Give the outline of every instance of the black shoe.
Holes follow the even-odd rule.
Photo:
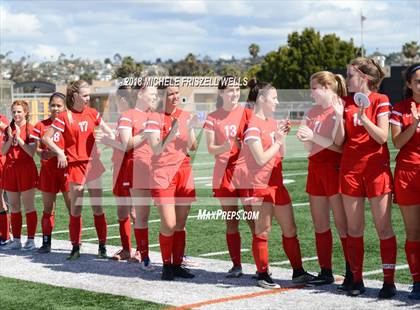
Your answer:
[[[263,287],[261,288],[271,289],[280,288],[280,285],[274,282],[268,272],[266,271],[267,272],[258,273],[257,276],[257,280],[258,286]]]
[[[378,294],[378,298],[383,299],[387,299],[391,298],[396,295],[396,288],[394,283],[390,284],[386,283],[383,283],[383,287],[381,289]]]
[[[73,246],[72,250],[69,256],[68,258],[67,256],[67,260],[73,261],[78,259],[80,256],[80,246]]]
[[[294,269],[293,272],[292,279],[292,283],[296,285],[304,285],[309,284],[309,282],[316,278],[314,275],[310,274],[307,272],[302,268],[298,269]]]
[[[334,283],[335,280],[332,273],[332,270],[328,269],[322,269],[320,273],[313,279],[308,281],[307,283],[313,285],[317,286],[330,284]]]
[[[163,280],[170,281],[174,280],[174,277],[173,266],[169,264],[163,265],[163,266],[161,278]]]
[[[51,236],[45,235],[43,235],[43,241],[42,245],[37,251],[37,253],[43,254],[50,253],[51,251]]]
[[[191,273],[189,269],[186,268],[181,266],[182,265],[173,265],[172,267],[174,277],[187,278],[194,278],[195,276],[195,275]]]
[[[414,282],[413,285],[412,289],[408,296],[409,299],[416,300],[420,300],[420,282]]]
[[[346,272],[344,280],[342,284],[338,285],[337,290],[337,291],[342,292],[347,292],[351,287],[353,280],[353,275],[351,271],[350,267],[348,263],[346,263]]]
[[[98,247],[98,252],[97,257],[100,259],[106,259],[108,258],[107,254],[106,245],[101,243],[100,243]]]
[[[363,281],[359,281],[361,282],[353,282],[351,286],[347,292],[347,295],[350,296],[355,297],[360,295],[364,293],[365,291],[365,287]]]

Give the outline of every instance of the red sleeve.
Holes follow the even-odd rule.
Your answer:
[[[403,115],[400,109],[401,106],[397,104],[397,105],[394,106],[392,110],[389,122],[393,125],[400,126],[398,127],[403,127],[403,119],[402,115]]]
[[[28,133],[29,133],[28,144],[35,144],[36,140],[38,139],[37,136],[33,135],[35,134],[34,129],[35,128],[31,125],[27,125]]]
[[[147,133],[156,132],[160,132],[161,130],[161,121],[160,117],[158,113],[151,113],[148,118],[145,125],[145,128],[144,132]]]
[[[391,106],[388,97],[385,95],[380,95],[379,98],[377,107],[376,112],[376,116],[377,118],[384,115],[388,115],[391,114]]]
[[[249,123],[248,128],[245,130],[244,135],[244,141],[245,143],[250,140],[261,140],[261,131],[259,127],[256,123],[251,120]]]
[[[119,130],[122,129],[130,129],[130,131],[133,127],[132,118],[130,114],[129,113],[126,113],[122,114],[118,121],[117,129]]]
[[[66,127],[66,111],[65,111],[61,113],[55,118],[53,124],[52,122],[52,127],[57,130],[58,130],[63,133],[65,131]]]
[[[41,140],[42,136],[41,137],[42,129],[42,122],[38,122],[33,129],[33,135],[36,140]]]
[[[210,115],[208,115],[205,121],[203,128],[208,131],[213,131],[214,133],[214,122],[215,122],[214,118]]]
[[[99,126],[102,122],[103,121],[101,116],[99,112],[94,109],[93,109],[95,120],[95,126]]]

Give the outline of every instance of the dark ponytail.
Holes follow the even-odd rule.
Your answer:
[[[273,87],[270,83],[257,81],[254,77],[253,79],[249,80],[248,84],[246,85],[250,88],[247,100],[247,104],[249,108],[253,108],[255,105],[259,97],[265,95],[269,89],[272,89]]]
[[[405,82],[404,89],[405,89],[404,96],[405,99],[409,98],[413,96],[413,91],[408,86],[407,88],[407,83],[410,83],[412,78],[416,71],[420,69],[420,63],[415,63],[407,68],[404,73],[404,77],[406,84]]]

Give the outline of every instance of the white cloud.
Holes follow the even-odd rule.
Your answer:
[[[1,16],[0,31],[2,36],[9,37],[31,37],[40,35],[41,24],[37,16],[33,14],[23,13],[14,13],[10,12],[6,7],[0,6],[0,18]]]
[[[60,51],[56,48],[52,46],[43,44],[40,44],[33,50],[34,54],[41,58],[45,58],[49,60],[52,56],[52,58],[56,58],[60,55]]]
[[[247,37],[283,37],[285,36],[293,30],[289,27],[284,27],[272,28],[268,27],[250,26],[246,26],[240,25],[236,27],[235,27],[232,34]]]
[[[159,4],[162,8],[170,11],[176,13],[198,14],[204,14],[208,13],[208,11],[207,4],[203,1],[195,0],[197,1],[173,1],[161,3]]]
[[[77,35],[76,31],[72,29],[66,29],[64,33],[64,34],[66,38],[68,43],[71,44],[75,44],[77,41],[78,36]]]

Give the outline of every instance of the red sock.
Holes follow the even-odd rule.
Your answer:
[[[383,268],[384,278],[384,283],[390,284],[394,284],[394,278],[396,261],[397,251],[397,246],[396,237],[394,236],[385,240],[380,240],[380,251]]]
[[[300,247],[299,241],[297,237],[297,236],[292,237],[288,237],[282,236],[283,248],[290,262],[293,269],[301,269],[302,267],[302,261]]]
[[[94,215],[94,222],[98,238],[98,242],[101,244],[105,244],[106,243],[107,235],[107,225],[106,218],[104,213],[103,213],[99,215]]]
[[[341,242],[343,251],[343,254],[346,262],[348,262],[349,258],[348,260],[347,244],[347,240],[348,238],[347,236],[345,237],[340,237]]]
[[[253,236],[252,249],[253,255],[255,263],[257,268],[257,272],[260,273],[266,272],[268,268],[269,255],[268,254],[268,239],[264,236],[260,236],[255,235]]]
[[[171,264],[172,262],[171,256],[172,256],[173,241],[174,237],[173,235],[169,236],[164,236],[164,235],[160,233],[159,236],[159,240],[161,252],[162,260],[164,265]]]
[[[405,249],[407,260],[413,280],[413,282],[420,282],[420,241],[410,241],[406,240],[405,247]]]
[[[123,249],[124,250],[129,251],[131,254],[131,227],[130,218],[128,217],[122,220],[119,220],[119,229],[121,242]]]
[[[143,260],[147,258],[149,258],[149,241],[148,228],[135,228],[135,235],[137,247],[137,251],[139,251],[141,255],[141,259]]]
[[[34,239],[36,231],[37,225],[37,212],[35,211],[33,211],[29,213],[26,213],[27,232],[27,237],[31,239]]]
[[[5,211],[1,213],[0,214],[0,234],[2,239],[4,240],[8,240],[10,239],[9,232],[9,226],[8,215]]]
[[[363,262],[364,258],[364,241],[363,237],[356,237],[348,236],[347,241],[347,250],[349,257],[349,261],[352,273],[353,273],[353,281],[358,282],[362,281]]]
[[[181,265],[184,255],[186,243],[186,231],[184,230],[182,231],[176,231],[174,232],[173,245],[172,253],[173,259],[173,265]]]
[[[49,213],[45,213],[44,211],[41,223],[42,225],[42,234],[47,236],[51,236],[53,228],[54,228],[54,215]]]
[[[70,215],[69,228],[69,229],[70,238],[72,245],[77,246],[81,244],[82,228],[82,217],[80,216],[74,216]]]
[[[332,268],[332,242],[333,244],[331,231],[330,229],[325,232],[321,233],[315,233],[316,241],[316,247],[319,264],[322,270],[323,269],[327,269],[331,270]]]
[[[21,238],[22,224],[22,213],[20,212],[16,212],[18,213],[11,213],[11,222],[13,238],[19,239]]]
[[[234,233],[228,234],[227,232],[226,237],[226,239],[229,252],[232,261],[234,266],[241,266],[241,239],[239,231]]]

